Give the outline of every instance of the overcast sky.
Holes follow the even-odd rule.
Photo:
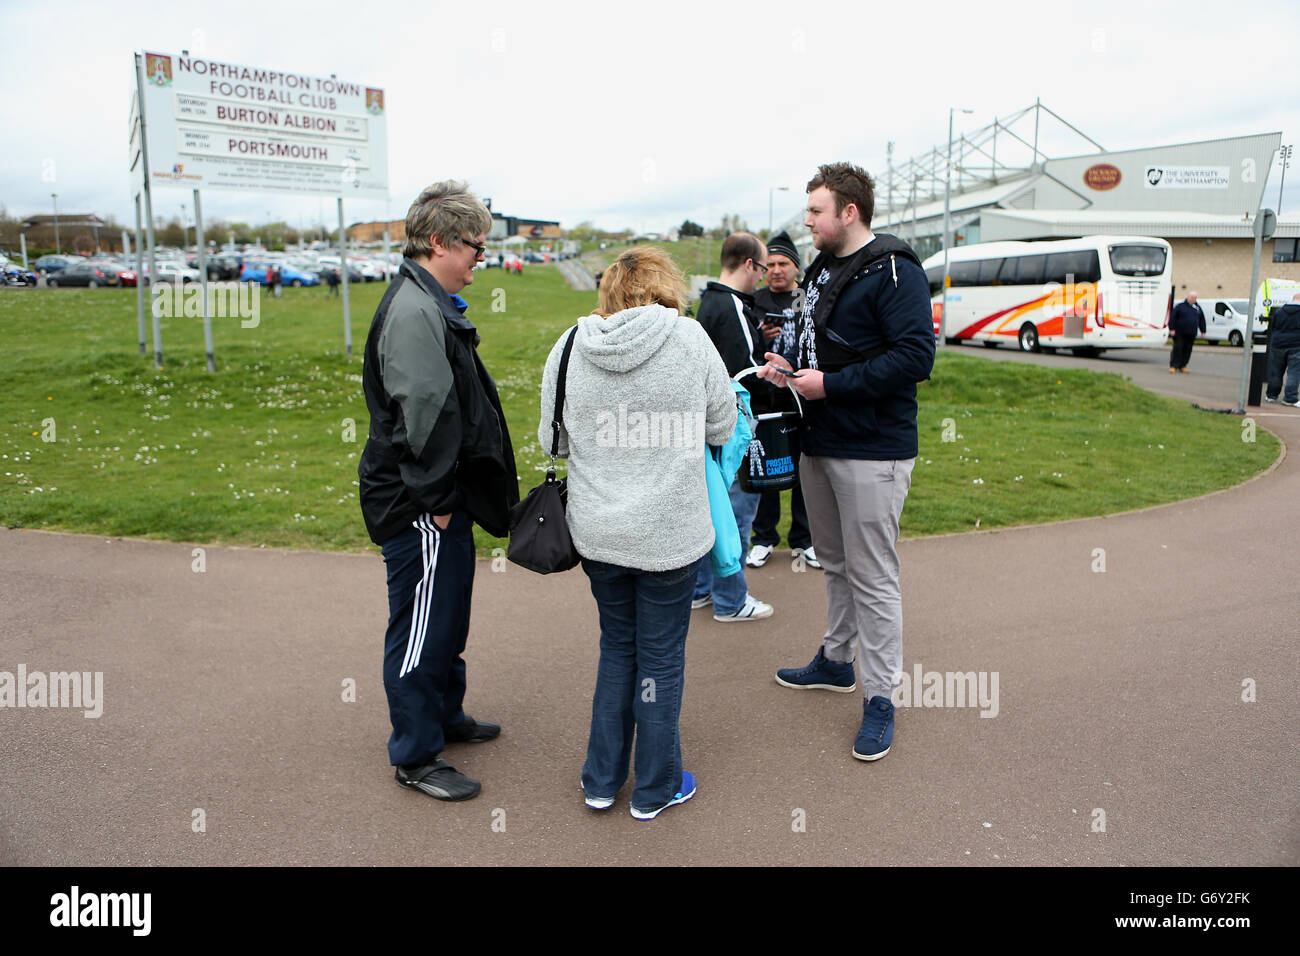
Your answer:
[[[422,186],[442,178],[463,178],[507,215],[659,231],[689,218],[713,226],[725,212],[739,213],[755,230],[767,224],[770,186],[792,187],[774,195],[777,222],[799,212],[806,182],[818,163],[850,158],[873,172],[884,169],[888,139],[899,161],[946,140],[949,106],[973,108],[957,128],[974,129],[1032,103],[1036,97],[1110,150],[1276,131],[1294,143],[1300,130],[1300,6],[1292,2],[1212,2],[946,3],[646,2],[630,5],[467,0],[419,5],[321,1],[309,4],[209,2],[32,4],[0,0],[3,147],[0,151],[0,203],[19,216],[50,212],[53,191],[61,212],[91,212],[133,222],[125,149],[134,50],[202,55],[219,61],[339,78],[386,90],[391,202],[349,200],[347,221],[401,217]],[[205,217],[264,221],[269,213],[292,224],[336,223],[334,202],[213,190],[204,193]],[[188,189],[158,189],[154,214],[168,217],[193,204]],[[1089,152],[1086,142],[1048,133],[1042,146],[1050,156]],[[1283,215],[1300,214],[1299,160],[1288,172]],[[1273,164],[1265,204],[1276,207],[1279,169]]]

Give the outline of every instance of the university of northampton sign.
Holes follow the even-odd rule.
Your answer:
[[[1120,169],[1111,164],[1098,164],[1090,167],[1084,172],[1083,181],[1089,188],[1100,191],[1112,189],[1119,185],[1122,177]]]

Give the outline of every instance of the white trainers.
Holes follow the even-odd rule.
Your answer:
[[[806,566],[816,569],[822,569],[822,566],[817,557],[813,545],[803,549],[794,549],[792,552],[792,559],[798,559],[801,555]]]
[[[691,603],[692,610],[705,607],[712,603],[712,595],[706,595],[702,597],[693,599]]]
[[[745,562],[748,567],[759,568],[765,565],[775,549],[771,546],[763,545],[754,545],[750,550]]]
[[[721,622],[728,622],[758,620],[768,618],[773,615],[773,606],[758,600],[747,594],[745,604],[738,610],[732,614],[724,615],[714,614],[714,620]]]

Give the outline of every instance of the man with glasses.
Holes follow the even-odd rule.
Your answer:
[[[491,222],[490,213],[462,182],[445,181],[426,188],[408,210],[403,263],[377,309],[364,351],[363,386],[370,418],[369,437],[358,468],[361,510],[370,536],[381,547],[387,570],[389,609],[382,669],[392,728],[388,749],[398,785],[444,800],[462,800],[478,795],[480,783],[458,772],[440,755],[447,743],[478,743],[496,738],[501,727],[469,717],[462,708],[466,687],[465,651],[475,564],[473,522],[499,538],[507,534],[509,509],[520,500],[512,446],[495,385],[477,355],[478,334],[458,293],[472,282]]]
[[[727,237],[722,246],[720,280],[707,283],[698,307],[697,317],[721,356],[731,377],[744,369],[765,364],[766,341],[761,314],[752,294],[767,268],[767,249],[759,238],[747,232],[737,232]],[[772,617],[773,607],[748,594],[743,565],[738,573],[724,578],[714,578],[710,558],[707,554],[701,562],[692,608],[714,605],[714,619],[721,622],[742,622]],[[744,492],[734,478],[729,494],[743,546],[749,542],[750,530],[760,496]],[[752,376],[744,382],[751,394],[751,411],[756,415],[772,403],[772,387]]]

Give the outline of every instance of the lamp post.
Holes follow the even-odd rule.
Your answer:
[[[775,191],[789,191],[789,187],[782,186],[778,187],[770,187],[769,192],[769,230],[768,228],[769,239],[771,238],[773,227],[773,203]]]
[[[1281,211],[1283,188],[1285,177],[1285,173],[1290,161],[1293,151],[1293,145],[1281,146],[1279,153],[1279,161],[1282,169],[1281,178],[1279,186],[1279,198],[1277,206],[1277,212],[1280,216]]]
[[[945,179],[944,230],[943,236],[944,262],[942,288],[942,299],[939,336],[936,344],[941,347],[944,343],[947,314],[947,300],[949,280],[949,248],[951,243],[950,208],[951,175],[952,165],[952,139],[954,112],[969,114],[974,110],[950,107],[947,154]]]
[[[54,225],[56,236],[56,253],[61,255],[61,244],[59,236],[59,231],[57,207],[57,193],[52,193],[54,220]]]

